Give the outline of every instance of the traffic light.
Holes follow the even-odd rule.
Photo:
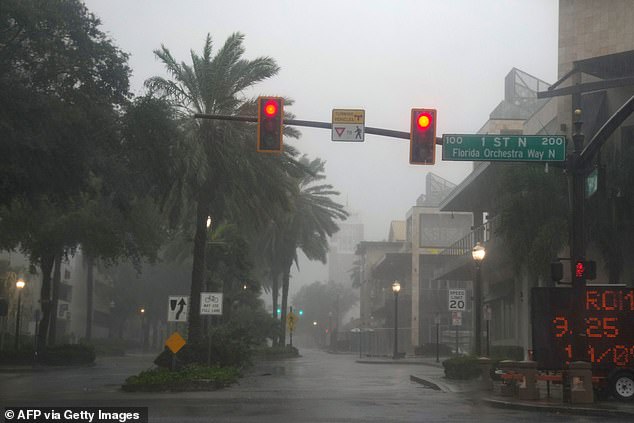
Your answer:
[[[281,315],[281,308],[277,308],[277,314],[278,316]]]
[[[555,262],[551,262],[550,267],[551,265],[551,277],[554,282],[560,282],[563,277],[563,265],[564,264],[559,261]]]
[[[596,277],[596,261],[591,261],[577,260],[575,266],[575,278],[577,279],[594,280]]]
[[[283,98],[279,97],[258,97],[258,115],[257,138],[257,151],[267,153],[281,153],[283,149]]]
[[[436,109],[411,109],[411,116],[410,145],[410,164],[431,165],[435,164],[436,140]]]
[[[300,315],[298,316],[303,316],[304,312],[303,313],[303,309],[299,309],[298,314]]]

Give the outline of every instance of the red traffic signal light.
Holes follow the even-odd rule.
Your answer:
[[[257,151],[267,153],[281,153],[283,149],[283,98],[279,97],[258,97],[258,115],[257,138]]]
[[[596,261],[591,261],[577,260],[575,264],[575,278],[579,279],[594,280],[596,277]]]
[[[411,109],[411,116],[410,145],[410,164],[432,165],[435,164],[436,141],[436,109]]]

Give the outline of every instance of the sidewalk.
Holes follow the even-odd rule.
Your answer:
[[[612,399],[601,400],[591,404],[576,404],[564,403],[561,398],[561,394],[554,386],[551,390],[551,399],[547,397],[545,385],[540,387],[540,400],[532,401],[519,400],[513,397],[505,397],[490,391],[481,391],[477,381],[463,381],[448,379],[444,376],[444,370],[442,365],[443,357],[437,364],[435,358],[423,357],[410,357],[395,360],[385,357],[369,357],[355,360],[357,363],[372,364],[407,365],[421,365],[421,369],[410,376],[410,380],[435,390],[451,393],[463,393],[492,407],[544,412],[560,413],[589,416],[623,417],[634,422],[634,401],[625,402]]]

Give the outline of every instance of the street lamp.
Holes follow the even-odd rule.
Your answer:
[[[21,293],[26,284],[22,278],[19,278],[16,283],[16,287],[18,290],[18,301],[17,308],[16,323],[15,342],[14,344],[15,350],[19,350],[20,325],[21,309]]]
[[[479,242],[477,242],[472,251],[472,255],[476,268],[476,278],[474,288],[474,298],[475,320],[475,352],[476,356],[481,356],[481,326],[482,312],[481,308],[482,294],[481,267],[482,261],[484,260],[486,253],[485,247]]]
[[[394,316],[394,340],[393,359],[397,359],[398,352],[398,294],[401,288],[400,282],[398,280],[393,282],[392,286],[392,290],[394,294],[394,306],[395,304],[394,311],[395,309]]]
[[[142,342],[142,348],[143,352],[147,352],[148,346],[148,340],[146,335],[145,314],[146,311],[144,307],[141,307],[139,311],[141,315],[141,320]]]

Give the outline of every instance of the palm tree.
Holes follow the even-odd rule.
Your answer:
[[[285,325],[291,269],[293,262],[297,263],[297,250],[301,249],[308,259],[326,262],[326,254],[328,250],[328,238],[339,230],[335,220],[345,220],[348,214],[342,205],[334,201],[331,197],[339,194],[330,184],[317,184],[324,179],[324,162],[319,158],[309,161],[306,157],[302,157],[299,162],[307,168],[305,174],[297,180],[297,188],[291,200],[292,206],[291,211],[279,217],[272,224],[275,229],[275,236],[271,238],[271,250],[276,258],[273,267],[281,272],[282,282],[282,313],[281,318],[282,324],[280,341],[285,342]]]
[[[192,64],[178,63],[164,45],[154,53],[163,62],[171,78],[155,77],[148,79],[145,83],[152,93],[158,93],[174,102],[183,115],[183,123],[189,134],[180,146],[182,160],[181,171],[183,177],[173,184],[172,202],[185,218],[190,217],[195,222],[193,230],[194,236],[190,308],[194,311],[198,310],[205,269],[205,247],[207,240],[206,220],[211,215],[214,221],[234,221],[244,226],[258,224],[270,220],[269,214],[288,203],[289,175],[296,172],[293,156],[297,153],[288,148],[281,157],[268,157],[255,152],[255,127],[249,124],[223,121],[191,120],[192,114],[254,115],[254,101],[243,97],[242,93],[258,82],[273,76],[280,70],[272,58],[262,57],[251,60],[244,59],[243,35],[236,33],[229,37],[223,46],[212,57],[212,39],[207,36],[201,56],[191,51]],[[200,341],[200,317],[195,311],[189,314],[189,343]],[[297,132],[285,127],[285,136],[298,136]]]

